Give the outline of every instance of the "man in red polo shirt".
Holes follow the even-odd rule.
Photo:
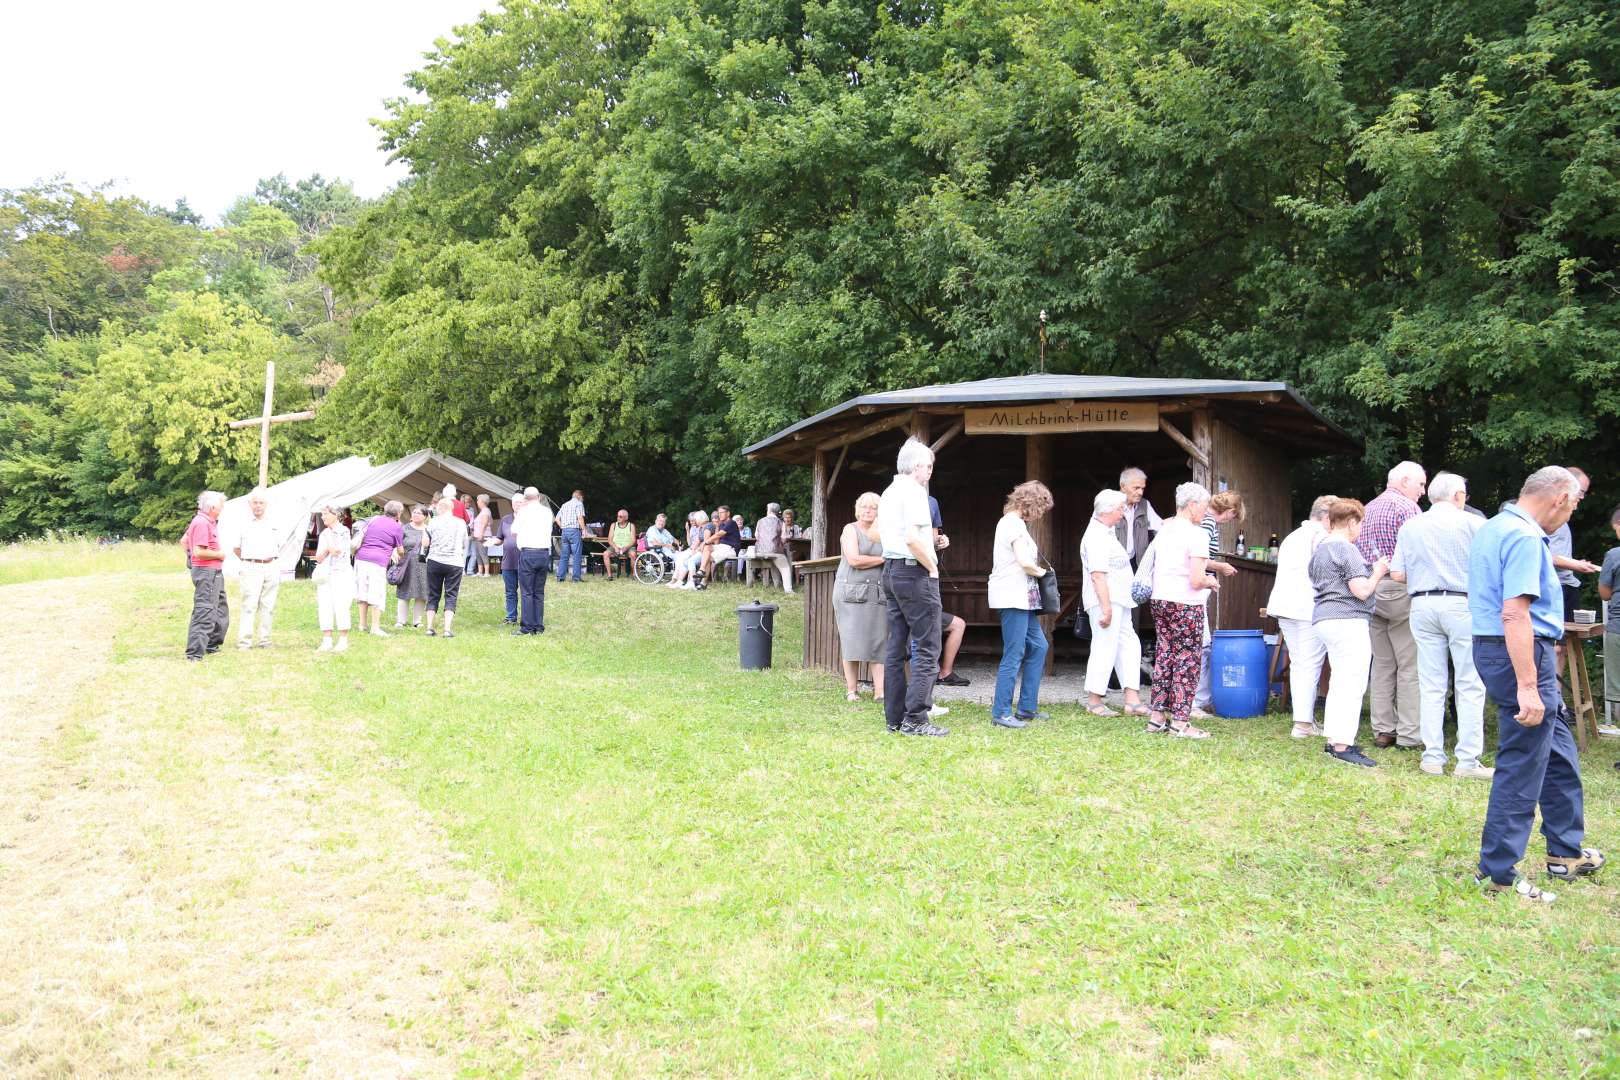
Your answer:
[[[186,653],[187,660],[201,661],[207,653],[217,651],[225,639],[229,618],[222,571],[224,556],[218,537],[217,521],[225,500],[224,494],[216,491],[204,491],[197,498],[198,511],[181,538],[187,554],[194,591],[193,609],[189,626]]]

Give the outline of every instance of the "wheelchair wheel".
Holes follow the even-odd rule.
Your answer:
[[[634,575],[639,582],[651,585],[663,582],[666,576],[666,562],[658,552],[644,551],[636,555],[633,569]]]

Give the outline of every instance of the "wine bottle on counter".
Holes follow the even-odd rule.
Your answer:
[[[1270,536],[1268,548],[1268,561],[1274,563],[1277,561],[1279,552],[1279,537],[1277,533],[1273,532]]]
[[[1241,530],[1236,533],[1235,553],[1241,557],[1247,557],[1248,553],[1245,547],[1245,533]]]

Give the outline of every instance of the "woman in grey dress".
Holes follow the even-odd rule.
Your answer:
[[[413,505],[409,522],[403,525],[403,542],[405,573],[396,590],[398,601],[397,608],[396,629],[404,629],[408,616],[413,616],[411,625],[421,628],[427,597],[426,564],[420,556],[426,534],[426,511],[424,505]]]
[[[887,608],[881,585],[883,550],[876,523],[879,501],[878,494],[867,492],[856,500],[856,521],[846,525],[841,535],[841,560],[835,576],[833,604],[837,623],[848,701],[858,701],[858,664],[863,661],[870,662],[876,700],[883,699],[883,664],[886,640]]]

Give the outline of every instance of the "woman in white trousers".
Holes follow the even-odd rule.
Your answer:
[[[348,636],[351,625],[351,609],[355,594],[355,582],[352,561],[352,535],[341,522],[341,511],[337,506],[328,505],[322,509],[323,529],[318,542],[316,554],[317,594],[318,618],[323,637],[318,652],[345,652],[348,647]],[[334,628],[338,635],[335,646],[333,640]]]
[[[1336,499],[1328,509],[1328,535],[1310,558],[1309,573],[1316,594],[1312,623],[1326,650],[1332,668],[1325,712],[1326,754],[1345,763],[1365,767],[1377,766],[1355,743],[1372,660],[1370,623],[1376,586],[1388,572],[1387,560],[1380,558],[1370,569],[1353,543],[1360,534],[1364,508],[1358,500]]]
[[[1146,715],[1148,711],[1140,701],[1141,649],[1131,614],[1135,606],[1131,596],[1132,572],[1129,557],[1117,538],[1113,527],[1123,518],[1126,496],[1119,490],[1103,490],[1094,499],[1094,511],[1081,542],[1083,600],[1091,632],[1091,646],[1086,668],[1085,685],[1090,713],[1105,717],[1118,715],[1104,703],[1111,671],[1117,675],[1124,694],[1124,712],[1133,715]]]

